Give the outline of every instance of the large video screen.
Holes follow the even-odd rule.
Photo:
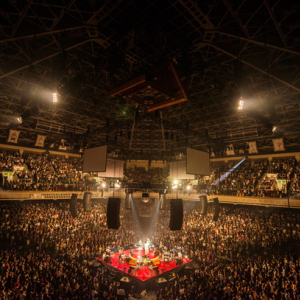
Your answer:
[[[87,148],[84,152],[83,161],[83,172],[104,172],[106,171],[107,159],[107,145],[88,149]]]
[[[210,175],[210,174],[209,153],[207,152],[196,150],[191,148],[187,148],[186,167],[186,173],[188,174],[203,175]]]

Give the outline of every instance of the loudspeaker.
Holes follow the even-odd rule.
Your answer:
[[[182,199],[171,199],[170,202],[170,222],[169,226],[170,230],[181,230],[182,226],[183,218],[183,204]]]
[[[205,215],[207,214],[207,197],[206,195],[202,195],[198,198],[200,198],[201,207],[200,212],[200,214]]]
[[[77,216],[77,200],[78,194],[72,194],[70,202],[70,209],[72,216],[72,217],[76,218]]]
[[[132,194],[128,192],[128,193],[125,194],[125,209],[127,210],[131,210],[131,203],[132,199],[130,198],[132,198]]]
[[[108,200],[107,207],[107,225],[109,229],[118,229],[120,226],[120,207],[121,199],[119,198],[111,198],[111,196]]]
[[[220,207],[218,198],[215,198],[213,199],[214,203],[214,210],[213,221],[217,222],[216,221],[218,220],[220,211]]]
[[[92,193],[90,192],[85,192],[84,194],[83,201],[84,211],[86,211],[86,212],[91,210],[91,197]]]

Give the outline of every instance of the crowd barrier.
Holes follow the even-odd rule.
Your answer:
[[[300,198],[293,196],[289,198],[278,198],[256,197],[246,197],[222,195],[210,195],[207,200],[212,200],[213,198],[218,197],[220,203],[244,205],[268,206],[272,207],[295,208],[300,208]],[[2,191],[0,193],[0,201],[13,201],[20,200],[18,201],[35,200],[47,200],[70,199],[73,193],[78,194],[78,199],[83,199],[84,192],[56,191]],[[92,192],[91,199],[100,199],[114,197],[125,198],[125,192],[120,190],[116,191],[112,189],[106,191]],[[199,200],[199,194],[189,194],[172,193],[166,194],[166,198],[169,199],[179,198],[185,201],[192,201]],[[159,199],[159,193],[153,193],[149,192],[149,198]],[[134,198],[142,197],[142,192],[135,192],[133,195]]]

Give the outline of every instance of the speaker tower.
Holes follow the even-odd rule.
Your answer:
[[[170,202],[170,225],[169,223],[170,230],[181,230],[183,221],[183,204],[182,199],[171,199]]]
[[[120,226],[120,207],[121,199],[119,198],[111,198],[111,196],[108,200],[107,207],[107,225],[109,229],[118,229]]]

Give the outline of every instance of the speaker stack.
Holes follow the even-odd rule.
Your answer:
[[[91,210],[91,197],[92,193],[90,192],[85,192],[84,194],[83,201],[84,211],[88,212],[89,211]]]
[[[213,199],[214,203],[214,210],[213,221],[217,222],[216,221],[218,220],[220,211],[220,207],[218,198],[215,198]]]
[[[171,199],[170,202],[170,222],[169,226],[170,230],[181,230],[183,221],[183,204],[182,199]]]
[[[78,214],[77,211],[77,199],[78,195],[76,194],[72,194],[70,202],[70,209],[72,217],[76,218]]]
[[[202,195],[198,198],[200,198],[201,209],[200,210],[200,214],[205,215],[207,215],[207,197],[206,195]]]
[[[120,226],[120,207],[121,199],[119,198],[111,198],[111,196],[108,200],[107,207],[107,223],[108,229],[118,229]]]
[[[131,210],[131,206],[132,194],[129,190],[127,193],[126,191],[125,198],[125,209],[127,210]]]

